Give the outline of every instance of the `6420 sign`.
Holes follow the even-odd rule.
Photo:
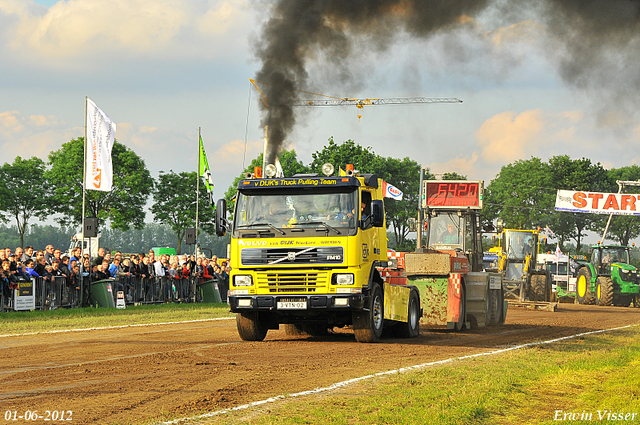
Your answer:
[[[483,181],[442,181],[424,180],[423,197],[422,202],[423,208],[443,208],[460,207],[474,209],[483,209]]]

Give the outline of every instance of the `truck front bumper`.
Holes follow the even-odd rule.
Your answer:
[[[365,294],[323,294],[319,295],[313,294],[291,294],[289,295],[230,295],[228,298],[230,309],[233,313],[248,311],[270,311],[282,314],[290,314],[297,315],[304,312],[315,313],[325,311],[331,311],[335,312],[342,311],[359,311],[363,309],[365,305]]]

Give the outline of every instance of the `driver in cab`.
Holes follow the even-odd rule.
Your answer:
[[[458,233],[453,223],[448,223],[447,225],[447,229],[443,234],[441,240],[442,238],[442,243],[449,244],[457,244],[458,242]]]

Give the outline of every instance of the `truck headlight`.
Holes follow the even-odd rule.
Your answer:
[[[252,286],[252,276],[250,275],[238,275],[234,276],[233,286],[237,287],[241,287]]]
[[[334,274],[332,280],[334,285],[353,285],[354,283],[354,275],[352,274]]]

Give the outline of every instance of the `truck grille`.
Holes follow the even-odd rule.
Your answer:
[[[342,264],[344,260],[344,250],[340,245],[335,247],[315,247],[307,251],[311,247],[267,248],[245,248],[241,250],[241,264],[244,266],[267,265],[275,261],[279,262],[275,264],[285,265],[294,264],[298,265],[309,264],[315,265],[322,264],[332,264],[330,265]]]
[[[274,272],[257,272],[257,286],[259,291],[267,289],[271,293],[307,293],[320,292],[320,288],[327,288],[328,284],[329,273],[313,271],[307,272],[302,271],[292,272],[285,272],[278,271]]]

